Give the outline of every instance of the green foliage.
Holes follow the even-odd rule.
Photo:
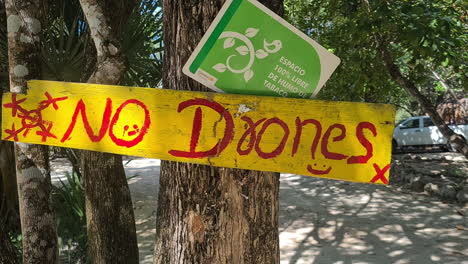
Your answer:
[[[66,173],[67,182],[60,181],[60,186],[55,188],[53,195],[53,199],[54,209],[57,215],[57,223],[59,238],[60,248],[65,248],[65,250],[69,263],[76,263],[74,261],[86,262],[86,252],[87,242],[86,221],[85,198],[83,185],[80,178],[75,174],[71,175]]]
[[[48,80],[68,81],[75,82],[83,81],[82,78],[86,77],[84,73],[87,61],[95,59],[94,49],[84,22],[84,15],[77,0],[65,1],[62,0],[58,1],[52,1],[50,8],[51,12],[48,14],[41,41],[41,62],[42,78]]]
[[[54,187],[53,198],[54,211],[56,212],[57,225],[59,237],[59,246],[62,252],[61,257],[62,261],[67,258],[67,263],[90,263],[86,253],[87,249],[86,211],[85,206],[85,193],[82,180],[75,172],[72,176],[70,173],[66,173],[67,180],[65,182],[60,179],[60,186]],[[21,233],[13,241],[17,243],[20,250],[21,246]],[[127,177],[127,181],[139,176],[139,174],[135,174],[135,175]]]
[[[85,82],[91,73],[96,57],[94,46],[89,34],[86,22],[78,0],[48,0],[48,10],[44,24],[44,28],[41,43],[42,78],[46,80],[52,80],[78,82]],[[159,87],[162,74],[162,57],[163,53],[162,30],[162,11],[160,1],[150,0],[141,0],[131,15],[128,22],[124,25],[121,37],[122,49],[128,60],[129,67],[122,84],[147,87]],[[6,23],[3,3],[0,10],[0,74],[1,84],[4,89],[8,89],[6,80],[8,79],[8,65]]]
[[[11,243],[15,248],[17,252],[18,259],[21,259],[22,255],[22,237],[21,230],[19,229],[17,230],[15,230],[9,234]]]
[[[78,0],[48,0],[48,6],[41,43],[41,62],[42,78],[48,80],[79,82],[85,82],[93,71],[96,59],[96,54],[93,42],[90,37],[89,30]],[[121,37],[122,49],[127,58],[129,68],[123,81],[124,85],[156,87],[160,84],[162,73],[162,13],[159,1],[151,0],[141,0],[131,15],[128,22],[123,27]],[[3,14],[0,18],[0,72],[2,76],[7,73],[7,53],[6,20]],[[123,4],[119,2],[114,5]]]
[[[122,44],[122,48],[128,59],[129,63],[129,69],[125,75],[124,84],[145,87],[155,87],[159,86],[162,74],[162,53],[163,49],[162,36],[162,10],[160,5],[160,1],[148,0],[143,0],[138,7],[134,11],[124,29]]]
[[[405,120],[406,119],[412,116],[411,115],[411,114],[404,110],[400,109],[398,109],[396,113],[395,120],[396,123],[398,123]]]
[[[458,168],[449,168],[446,172],[447,176],[454,177],[467,178],[467,177],[465,173],[462,169]]]
[[[285,0],[287,19],[293,24],[332,51],[342,59],[342,63],[320,95],[324,99],[379,102],[411,106],[412,99],[391,79],[385,66],[378,47],[376,36],[382,37],[403,73],[420,87],[425,94],[434,98],[438,95],[435,91],[438,83],[433,80],[432,71],[445,72],[444,78],[450,79],[456,90],[466,86],[466,62],[468,58],[466,47],[468,38],[466,20],[467,1],[437,1],[421,0],[385,1],[303,0]]]

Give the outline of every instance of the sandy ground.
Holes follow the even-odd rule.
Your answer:
[[[373,263],[378,264],[393,263],[397,264],[414,263],[468,264],[468,208],[450,204],[444,204],[436,199],[419,194],[415,194],[393,187],[335,181],[282,173],[280,191],[280,243],[282,264],[322,264]],[[157,194],[159,178],[159,160],[144,159],[136,158],[125,165],[128,176],[138,175],[129,181],[134,204],[140,253],[140,263],[152,263],[153,246],[154,242]],[[54,179],[66,171],[68,166],[55,164],[54,169]]]

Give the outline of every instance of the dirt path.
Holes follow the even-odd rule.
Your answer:
[[[138,240],[138,244],[141,264],[153,264],[153,258],[155,234],[157,201],[159,185],[160,160],[144,159],[137,159],[129,162],[125,167],[128,176],[138,175],[137,177],[133,178],[129,181],[129,185],[131,192],[135,215]]]
[[[444,204],[437,199],[392,187],[342,182],[287,174],[283,174],[281,178],[280,195],[280,233],[281,263],[288,264],[314,263],[319,264],[337,263],[342,264],[372,263],[379,264],[393,263],[397,264],[414,263],[468,264],[468,207],[462,208],[453,204]],[[138,175],[129,182],[134,203],[141,263],[152,263],[153,248],[155,232],[155,215],[159,177],[159,160],[135,159],[126,164],[127,176]]]
[[[457,212],[463,213],[462,209],[454,205],[444,204],[431,198],[399,191],[392,187],[342,182],[292,175],[282,175],[280,195],[280,235],[281,263],[297,264],[302,263],[374,263],[378,264],[391,263],[445,263],[468,263],[468,230],[459,230],[456,228],[468,227],[468,219]]]

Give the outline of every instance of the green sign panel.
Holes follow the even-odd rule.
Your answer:
[[[308,98],[315,96],[329,78],[340,62],[339,58],[334,55],[274,13],[255,0],[227,0],[220,12],[195,50],[184,67],[183,72],[187,75],[215,91],[228,93],[281,96],[285,97]]]

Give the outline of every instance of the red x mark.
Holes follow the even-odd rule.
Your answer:
[[[10,129],[5,129],[5,132],[9,134],[10,135],[6,138],[4,139],[7,140],[13,138],[13,141],[17,141],[19,140],[18,138],[18,134],[25,128],[21,128],[18,130],[15,129],[15,125],[13,124],[12,123],[12,127],[11,131]]]
[[[44,122],[42,118],[42,114],[40,110],[30,110],[32,111],[27,111],[23,112],[20,114],[18,114],[18,117],[21,118],[22,126],[24,129],[23,137],[26,137],[30,130],[36,127],[41,126]]]
[[[17,113],[18,109],[21,112],[26,112],[26,110],[21,107],[20,104],[25,101],[26,101],[26,98],[19,100],[17,100],[17,94],[14,94],[13,92],[12,96],[11,101],[12,99],[11,103],[7,103],[3,105],[6,108],[11,108],[12,110],[12,117],[15,117]]]
[[[53,133],[52,135],[51,130],[53,126],[53,125],[51,122],[46,129],[42,124],[40,125],[41,131],[37,131],[36,134],[40,136],[42,136],[42,142],[46,142],[48,137],[54,138],[57,139],[57,138]]]
[[[57,109],[59,108],[57,104],[58,101],[62,101],[68,99],[68,97],[53,98],[48,92],[45,92],[45,96],[47,97],[47,100],[42,101],[39,103],[42,108],[44,109],[48,107],[51,103],[55,110],[59,110]]]
[[[373,166],[375,170],[377,173],[375,177],[369,182],[373,183],[377,182],[379,179],[385,184],[389,184],[388,180],[385,176],[386,171],[388,171],[390,167],[390,164],[381,169],[380,169],[378,165],[374,163]]]
[[[44,122],[42,118],[42,114],[40,110],[33,110],[29,111],[26,111],[20,114],[18,114],[18,117],[22,119],[22,123],[23,127],[30,129],[36,127]]]

